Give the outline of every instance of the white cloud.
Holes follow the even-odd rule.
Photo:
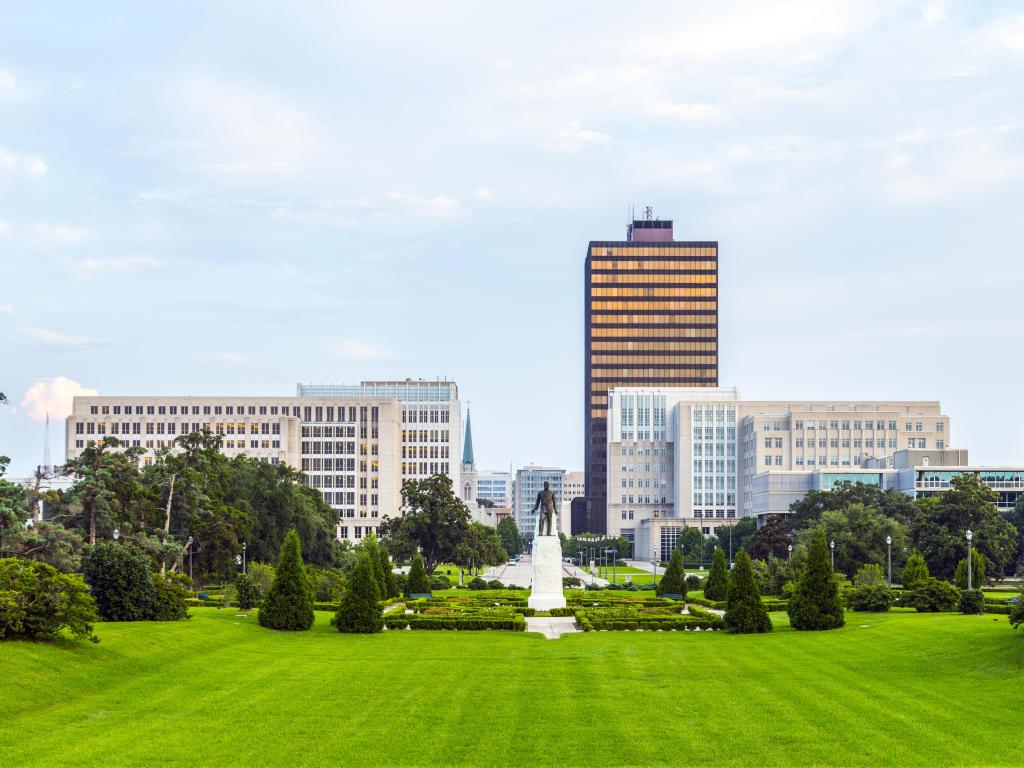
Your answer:
[[[667,118],[683,122],[692,122],[713,120],[719,118],[722,113],[721,108],[713,104],[697,103],[684,103],[659,100],[650,105],[649,111],[653,116]]]
[[[346,340],[339,343],[336,348],[336,353],[339,358],[350,360],[379,360],[388,359],[394,357],[394,353],[390,350],[367,343],[351,340]]]
[[[82,280],[96,278],[118,273],[135,272],[156,269],[160,266],[160,262],[155,258],[147,256],[130,256],[105,259],[91,258],[65,262],[72,271],[76,279]]]
[[[189,79],[180,86],[178,98],[183,114],[185,136],[178,151],[193,156],[196,166],[206,173],[224,177],[288,174],[315,166],[323,145],[320,129],[312,117],[271,90],[257,86],[198,76]]]
[[[0,221],[0,236],[5,235],[9,230],[9,226],[5,221]]]
[[[429,196],[399,191],[393,191],[388,194],[388,199],[400,203],[410,209],[414,214],[430,218],[449,218],[461,215],[466,211],[457,199],[441,194]]]
[[[1019,13],[1015,15],[1005,15],[988,24],[980,31],[980,43],[990,50],[998,52],[1016,54],[1024,53],[1024,13]]]
[[[937,24],[948,20],[948,3],[941,0],[930,0],[921,7],[921,14],[924,21],[929,25]]]
[[[24,331],[23,338],[31,346],[53,349],[78,350],[87,348],[99,343],[99,339],[83,336],[70,335],[44,328],[29,328]]]
[[[980,141],[962,149],[949,149],[960,145],[945,145],[932,155],[912,158],[906,155],[898,155],[890,160],[890,168],[895,172],[886,189],[887,195],[898,202],[917,203],[938,202],[971,196],[1014,180],[1024,168],[1024,157],[1005,152],[990,144]]]
[[[46,173],[47,169],[46,163],[40,156],[29,153],[20,153],[0,147],[0,174],[15,175],[31,178],[40,176]]]
[[[473,196],[476,200],[483,202],[491,201],[492,196],[492,192],[489,188],[483,187],[474,191]]]
[[[224,352],[217,355],[218,360],[230,365],[246,365],[251,362],[249,357],[238,353],[230,352]]]
[[[94,233],[90,228],[68,225],[36,225],[32,231],[32,239],[35,243],[46,246],[53,246],[57,247],[78,245],[92,238]]]
[[[17,313],[15,308],[13,304],[0,304],[0,314],[7,314],[12,315]]]
[[[587,147],[607,142],[610,138],[609,134],[600,131],[584,128],[579,120],[573,120],[556,132],[552,139],[544,144],[545,148],[557,151],[574,153],[582,150]]]
[[[59,421],[66,418],[72,410],[74,396],[94,396],[98,394],[97,390],[85,388],[76,381],[61,376],[54,379],[35,381],[27,391],[21,402],[21,407],[27,409],[29,417],[38,421],[44,421],[48,414],[51,420]]]

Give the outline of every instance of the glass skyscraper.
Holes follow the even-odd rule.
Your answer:
[[[574,507],[573,532],[605,532],[607,528],[607,424],[608,390],[617,386],[716,387],[718,380],[718,241],[674,241],[672,220],[645,219],[632,221],[625,241],[591,241],[585,259],[585,381],[584,385],[586,505]]]

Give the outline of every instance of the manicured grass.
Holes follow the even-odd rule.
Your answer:
[[[912,613],[848,614],[849,626],[835,632],[797,633],[787,628],[784,614],[773,614],[777,631],[764,636],[731,636],[724,633],[587,633],[548,642],[537,635],[506,632],[388,632],[374,636],[342,636],[327,625],[329,614],[319,614],[313,632],[289,634],[260,629],[253,616],[202,608],[190,622],[98,625],[102,643],[0,643],[0,765],[162,766],[245,765],[747,765],[1019,765],[1024,763],[1024,741],[1019,737],[1021,693],[1024,688],[1024,633],[1011,631],[1005,617]]]

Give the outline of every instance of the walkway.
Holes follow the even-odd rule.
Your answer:
[[[570,616],[566,617],[530,617],[526,618],[526,631],[531,632],[538,632],[543,634],[545,638],[554,640],[565,634],[575,633],[579,631],[575,623],[575,617]]]

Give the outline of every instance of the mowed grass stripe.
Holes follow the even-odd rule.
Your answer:
[[[849,626],[833,633],[796,633],[787,627],[784,614],[773,615],[778,631],[768,636],[734,637],[719,633],[587,633],[551,641],[519,633],[397,631],[370,637],[343,636],[328,625],[329,614],[319,614],[312,633],[273,633],[229,612],[198,608],[191,623],[100,625],[101,645],[0,644],[0,690],[7,712],[0,733],[0,765],[341,765],[358,763],[392,765],[625,765],[648,764],[733,765],[1022,764],[1024,748],[1015,734],[1024,682],[1024,639],[1003,621],[955,615],[848,614]]]

